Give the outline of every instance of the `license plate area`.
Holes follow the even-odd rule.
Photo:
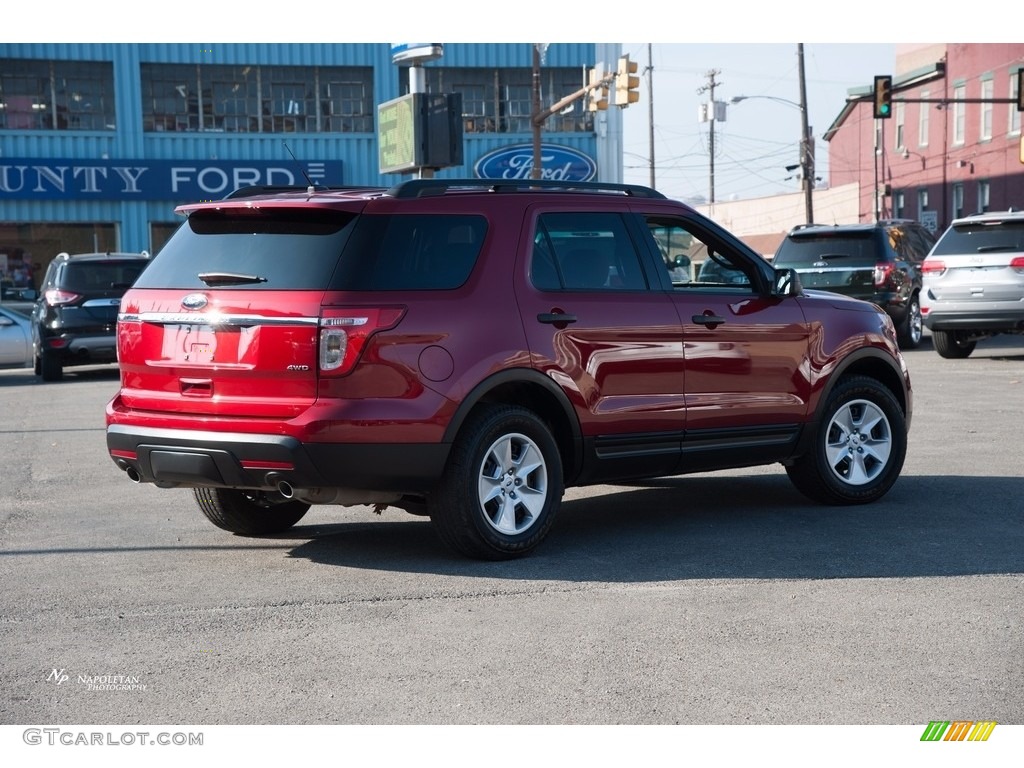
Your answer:
[[[238,362],[239,340],[242,328],[234,327],[216,327],[204,324],[164,325],[161,358],[165,362],[194,365],[233,364]]]

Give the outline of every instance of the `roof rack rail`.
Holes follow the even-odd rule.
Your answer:
[[[665,195],[649,187],[637,185],[596,182],[573,182],[524,179],[520,180],[472,179],[412,179],[394,185],[385,194],[397,198],[412,198],[441,195],[452,189],[467,188],[485,189],[489,192],[501,193],[547,189],[576,192],[617,193],[628,196],[665,199]]]
[[[241,187],[228,194],[224,199],[234,199],[266,194],[327,192],[332,191],[355,190],[365,191],[376,188],[365,185],[326,186],[322,185],[311,186],[307,185],[253,185]]]

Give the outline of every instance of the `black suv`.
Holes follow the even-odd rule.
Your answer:
[[[149,254],[143,253],[119,253],[59,254],[49,265],[41,286],[41,295],[32,312],[32,330],[35,371],[45,381],[55,381],[62,378],[64,366],[117,362],[116,323],[121,298],[149,263]]]
[[[772,263],[779,268],[793,268],[799,275],[803,287],[839,293],[875,303],[891,316],[898,332],[900,347],[913,350],[920,344],[923,328],[920,300],[922,282],[921,265],[935,242],[933,234],[918,222],[900,219],[849,225],[801,225],[790,232],[778,248]]]

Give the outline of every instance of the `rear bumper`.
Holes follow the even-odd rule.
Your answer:
[[[1024,307],[1012,309],[987,312],[969,311],[938,311],[930,308],[923,317],[924,326],[930,330],[949,331],[963,330],[968,331],[1017,332],[1024,332]]]
[[[107,334],[85,335],[66,334],[44,335],[41,340],[44,353],[57,356],[65,365],[107,362],[117,362],[117,343],[116,336],[112,333]],[[56,347],[51,345],[54,339],[60,339],[63,345]]]
[[[273,490],[283,481],[295,488],[341,488],[416,494],[430,490],[443,472],[450,445],[444,444],[328,444],[304,443],[290,436],[143,428],[114,424],[107,427],[106,442],[112,460],[135,479],[165,487],[210,487]]]

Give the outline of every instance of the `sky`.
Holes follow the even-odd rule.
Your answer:
[[[699,202],[711,197],[710,123],[698,123],[698,105],[711,95],[697,91],[708,84],[708,72],[716,71],[715,99],[726,102],[726,120],[715,122],[714,198],[718,202],[800,192],[799,180],[785,166],[798,165],[800,133],[798,43],[803,44],[809,122],[815,141],[819,186],[827,184],[828,148],[822,137],[841,111],[849,89],[870,86],[875,74],[894,74],[896,43],[983,42],[987,24],[970,24],[970,34],[941,14],[914,14],[913,20],[884,0],[861,0],[854,6],[833,7],[831,11],[796,0],[754,4],[746,0],[720,0],[716,3],[659,5],[597,0],[584,3],[520,0],[506,7],[473,0],[391,0],[383,14],[374,4],[349,3],[335,7],[312,5],[295,14],[283,5],[274,13],[239,14],[237,5],[209,0],[179,0],[159,17],[159,25],[115,23],[137,17],[138,5],[127,0],[95,0],[85,5],[56,0],[46,4],[19,3],[6,10],[0,41],[150,41],[383,42],[419,40],[450,42],[588,42],[651,41],[621,43],[623,51],[639,64],[641,101],[624,110],[624,182],[650,183],[650,128],[653,123],[656,187],[671,197]],[[987,0],[988,18],[1018,19],[1019,12],[1009,0]],[[653,101],[648,94],[647,67],[653,67]],[[735,96],[760,97],[729,105]]]
[[[699,104],[710,101],[709,78],[714,71],[715,99],[726,103],[726,120],[714,122],[714,199],[718,202],[800,192],[801,187],[795,172],[785,167],[799,164],[801,127],[798,42],[788,43],[715,43],[695,44],[651,43],[622,43],[622,52],[639,64],[641,101],[623,109],[624,153],[624,182],[648,185],[651,166],[651,109],[653,104],[655,183],[659,190],[675,199],[702,202],[711,198],[710,122],[698,122]],[[849,89],[871,86],[875,74],[893,74],[896,44],[830,43],[802,43],[810,134],[815,138],[815,160],[819,186],[827,185],[828,145],[822,138],[843,108]],[[648,75],[653,72],[653,89],[649,92]],[[735,104],[729,102],[736,96],[749,97]]]

